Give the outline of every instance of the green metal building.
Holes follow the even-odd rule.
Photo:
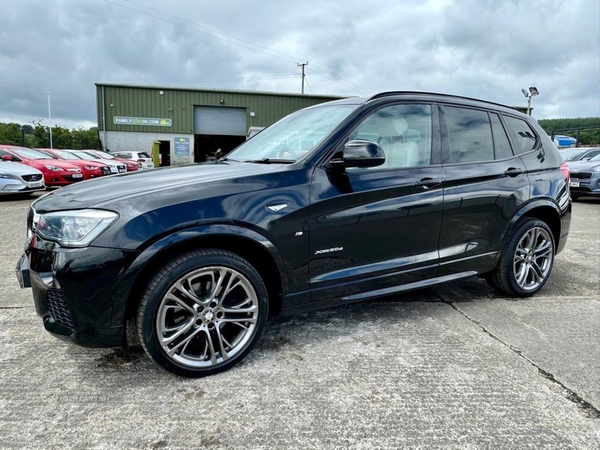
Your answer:
[[[96,83],[98,124],[100,139],[105,150],[113,151],[145,151],[149,153],[156,147],[160,155],[160,165],[176,165],[204,161],[219,148],[226,154],[245,140],[250,127],[265,127],[294,111],[323,102],[339,99],[344,97],[333,96],[226,90]]]

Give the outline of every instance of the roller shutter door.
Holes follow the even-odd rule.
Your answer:
[[[206,135],[222,135],[245,136],[247,132],[246,117],[246,108],[199,106],[194,106],[194,133]]]

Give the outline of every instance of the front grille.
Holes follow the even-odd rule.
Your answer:
[[[66,304],[62,290],[56,289],[48,289],[46,294],[48,311],[55,322],[70,328],[74,328],[71,316]]]
[[[22,178],[27,182],[32,182],[39,181],[42,179],[43,175],[41,174],[32,174],[30,175],[22,175]]]
[[[570,177],[571,175],[571,178],[583,179],[587,179],[591,178],[592,174],[587,172],[571,172]]]
[[[62,177],[66,180],[76,182],[85,180],[84,179],[83,177],[79,177],[75,178],[71,175],[65,175]]]

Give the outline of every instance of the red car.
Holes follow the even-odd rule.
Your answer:
[[[66,161],[57,160],[48,155],[33,149],[15,146],[5,145],[0,145],[0,158],[7,161],[19,162],[39,170],[43,173],[46,187],[58,187],[68,185],[78,181],[84,181],[84,175],[81,168]]]
[[[58,149],[36,148],[40,152],[47,154],[55,159],[63,160],[67,160],[72,164],[76,165],[82,169],[84,175],[84,179],[96,178],[101,176],[110,175],[111,171],[107,164],[97,161],[90,161],[84,160],[73,153],[68,151]]]
[[[97,157],[101,159],[112,160],[116,161],[121,162],[126,165],[127,171],[128,172],[140,170],[143,168],[142,164],[136,161],[129,159],[116,157],[110,154],[103,151],[93,150],[81,150],[89,154]]]

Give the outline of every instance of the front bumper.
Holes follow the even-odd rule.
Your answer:
[[[37,238],[34,242],[34,246],[29,247],[17,263],[16,272],[21,287],[31,287],[36,311],[43,321],[44,328],[56,337],[87,347],[114,347],[123,345],[123,312],[116,313],[120,319],[113,322],[113,305],[118,292],[121,278],[126,266],[135,258],[135,253],[116,249],[91,247],[76,249],[65,249],[53,243],[43,242]]]
[[[571,172],[570,193],[580,196],[600,196],[600,172],[589,172],[575,173]]]
[[[83,173],[79,174],[58,174],[46,174],[44,177],[46,186],[51,187],[63,186],[75,183],[77,182],[84,181],[85,178]]]

